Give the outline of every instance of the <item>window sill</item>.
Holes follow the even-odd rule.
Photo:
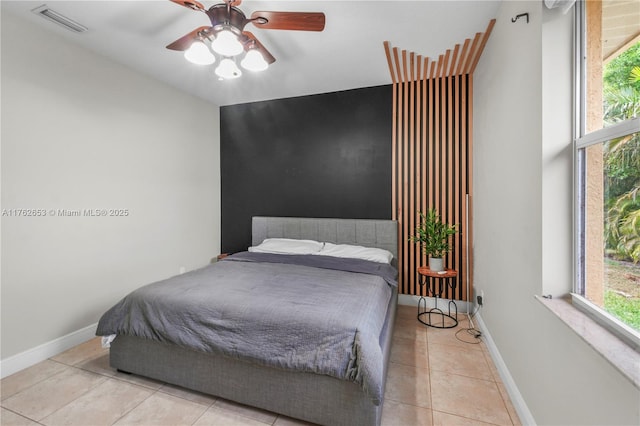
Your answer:
[[[537,296],[535,297],[539,301],[573,330],[590,346],[608,361],[621,373],[634,384],[636,388],[640,389],[640,354],[623,341],[585,314],[573,306],[570,298],[548,299]]]

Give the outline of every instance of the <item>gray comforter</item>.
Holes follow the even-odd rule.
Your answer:
[[[382,400],[383,362],[379,339],[396,276],[395,268],[372,262],[316,256],[275,255],[243,252],[229,257],[213,265],[143,287],[128,295],[103,315],[98,324],[96,335],[122,334],[171,343],[196,350],[225,355],[272,367],[322,374],[358,383],[377,405]]]

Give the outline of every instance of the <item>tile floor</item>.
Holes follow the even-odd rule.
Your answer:
[[[109,367],[107,350],[100,348],[100,340],[96,338],[2,380],[0,424],[5,425],[211,425],[271,425],[282,426],[307,424],[293,419],[133,375],[121,374]],[[427,327],[416,321],[416,307],[400,306],[395,329],[383,411],[382,425],[521,425],[484,344],[468,344],[457,340],[455,332],[468,326],[466,316],[456,329],[440,330]],[[458,336],[469,341],[478,341],[463,330]]]

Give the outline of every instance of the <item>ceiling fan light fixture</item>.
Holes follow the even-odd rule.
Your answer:
[[[221,60],[219,65],[215,68],[215,74],[219,77],[223,79],[234,79],[239,77],[242,75],[242,71],[238,68],[236,64],[233,60],[229,58],[224,58],[226,59]]]
[[[211,53],[208,47],[201,40],[197,40],[192,43],[190,47],[185,51],[184,56],[187,60],[195,64],[202,65],[208,65],[213,64],[216,60],[215,56]]]
[[[259,51],[254,49],[250,49],[245,56],[241,62],[241,66],[247,70],[257,72],[266,70],[268,68],[268,64],[265,60],[262,55]]]
[[[216,34],[216,37],[211,44],[211,48],[217,53],[223,56],[235,56],[241,53],[244,49],[237,36],[229,29],[225,28],[220,31]]]
[[[266,69],[277,60],[258,40],[250,31],[245,31],[245,26],[250,23],[262,29],[306,31],[323,31],[325,26],[325,14],[321,12],[296,12],[254,11],[249,18],[238,7],[243,0],[224,0],[207,9],[196,0],[170,0],[189,9],[201,12],[207,15],[210,21],[210,26],[201,26],[166,46],[168,50],[185,51],[185,58],[197,64],[211,64],[217,62],[214,71],[220,80],[239,78],[243,73],[240,66],[249,72],[258,72]],[[577,1],[575,0],[544,0],[548,1]],[[207,49],[203,50],[202,41]]]

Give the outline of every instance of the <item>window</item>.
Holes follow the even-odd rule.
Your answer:
[[[640,345],[640,3],[636,1],[605,0],[601,1],[581,1],[576,4],[577,17],[577,63],[576,154],[576,227],[577,275],[574,293],[574,303],[587,311],[604,325],[635,346]]]

